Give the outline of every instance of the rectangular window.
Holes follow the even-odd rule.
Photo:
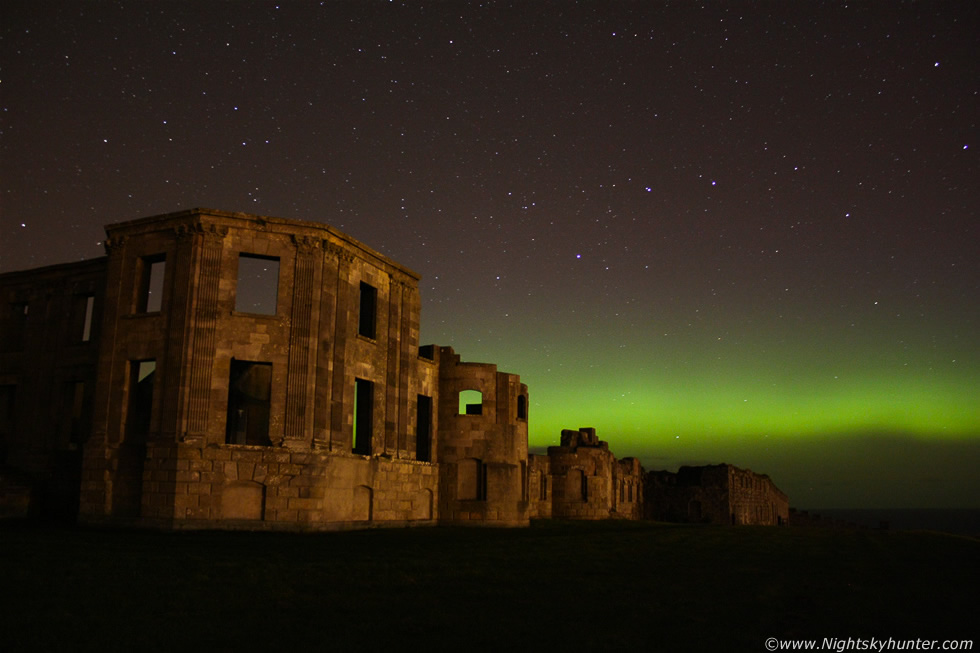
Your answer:
[[[255,254],[239,253],[235,311],[240,312],[267,315],[277,315],[277,307],[280,261],[278,257],[263,256]]]
[[[143,442],[150,429],[156,362],[152,360],[130,361],[129,401],[126,422],[126,438]]]
[[[232,359],[230,372],[226,427],[226,444],[266,446],[272,445],[269,435],[271,396],[271,382],[272,364]]]
[[[85,295],[74,295],[72,302],[72,310],[71,319],[72,321],[70,337],[72,342],[91,342],[92,334],[94,307],[94,295],[87,294]]]
[[[355,393],[354,414],[353,435],[354,439],[352,449],[353,453],[364,455],[370,455],[372,451],[373,423],[373,383],[362,379],[355,379]]]
[[[527,501],[529,492],[528,489],[528,480],[527,465],[526,461],[521,461],[520,465],[521,475],[521,501]]]
[[[14,302],[7,305],[6,313],[3,317],[2,330],[2,350],[7,351],[19,351],[24,349],[26,340],[29,306],[28,302]]]
[[[85,426],[83,419],[85,392],[86,385],[84,381],[70,381],[65,385],[62,422],[63,426],[63,442],[67,441],[71,448],[76,448],[84,439],[83,430]]]
[[[457,466],[457,499],[462,500],[476,500],[483,501],[487,499],[487,465],[480,459],[469,458],[460,461]]]
[[[416,460],[428,462],[431,461],[431,444],[432,410],[433,403],[431,397],[423,395],[418,395],[417,402],[417,419]]]
[[[359,335],[372,339],[376,339],[377,288],[361,281],[360,286],[360,300],[359,323],[358,331]]]
[[[482,408],[483,396],[481,391],[469,389],[460,391],[458,397],[458,403],[459,409],[458,414],[463,415],[482,415]]]
[[[140,283],[137,300],[136,313],[149,313],[158,312],[162,310],[166,258],[164,254],[140,258]]]

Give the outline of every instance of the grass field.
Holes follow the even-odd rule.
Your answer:
[[[175,533],[88,530],[14,523],[0,524],[0,578],[6,605],[3,609],[4,650],[274,650],[461,650],[515,648],[522,650],[708,650],[763,651],[765,638],[977,638],[979,540],[942,534],[670,525],[626,522],[584,523],[543,522],[526,529],[429,528],[313,534],[206,532]]]

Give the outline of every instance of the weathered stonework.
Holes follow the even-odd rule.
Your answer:
[[[458,401],[440,401],[440,422],[439,459],[443,472],[440,477],[440,519],[447,522],[472,522],[516,526],[528,524],[527,436],[527,413],[518,414],[519,405],[527,406],[527,386],[520,383],[519,376],[498,372],[495,365],[463,363],[451,348],[443,348],[440,355],[440,396],[458,398],[461,392],[479,393],[480,402],[467,405]]]
[[[789,505],[787,496],[776,487],[768,476],[725,464],[681,468],[677,472],[653,471],[646,474],[646,518],[675,522],[728,524],[781,525],[787,524],[789,519]]]
[[[450,347],[420,346],[419,275],[333,228],[321,224],[202,209],[196,209],[106,226],[105,258],[0,276],[0,517],[40,512],[95,523],[121,523],[166,528],[225,528],[309,530],[445,523],[523,527],[532,519],[640,519],[644,514],[644,473],[637,459],[616,459],[592,428],[566,432],[546,456],[528,454],[529,394],[519,377],[488,364],[463,362]],[[762,515],[781,515],[784,495],[731,467],[725,490],[699,489],[654,477],[662,507],[647,507],[647,515],[675,514],[675,494],[701,492],[704,514],[732,515],[736,523],[761,523]]]
[[[77,511],[82,445],[90,436],[104,290],[104,259],[3,274],[0,286],[0,393],[0,515],[19,516],[42,511],[55,516],[71,516]]]
[[[562,430],[560,445],[549,447],[547,458],[536,456],[531,461],[532,492],[537,489],[533,502],[532,516],[539,517],[594,520],[612,518],[638,519],[642,517],[642,468],[637,460],[632,458],[617,460],[610,451],[606,442],[599,440],[593,427],[576,430]]]
[[[419,275],[325,225],[200,209],[107,226],[106,259],[0,276],[6,314],[3,321],[0,431],[3,435],[3,506],[9,514],[25,514],[37,502],[35,488],[71,487],[73,498],[62,502],[84,522],[120,522],[172,528],[330,529],[371,525],[433,524],[440,520],[513,526],[526,524],[527,390],[516,375],[498,373],[493,365],[462,363],[450,348],[419,347]],[[483,390],[480,415],[457,415],[459,388]],[[83,393],[68,404],[57,392],[77,381],[84,384]],[[83,344],[77,322],[79,296],[90,323]],[[478,480],[468,477],[480,459],[480,494],[466,495]],[[66,472],[57,461],[65,453],[73,457]],[[62,417],[79,404],[70,424]]]

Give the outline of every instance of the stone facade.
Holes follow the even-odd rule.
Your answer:
[[[530,495],[532,499],[531,515],[536,518],[575,519],[593,520],[613,518],[638,519],[642,517],[643,483],[643,471],[638,460],[629,457],[618,461],[609,450],[607,443],[598,439],[594,428],[582,428],[578,430],[563,430],[559,446],[548,447],[547,456],[534,456],[530,462]]]
[[[418,275],[342,233],[320,224],[197,209],[106,226],[106,257],[84,263],[0,275],[4,305],[0,381],[3,507],[17,515],[37,506],[37,488],[48,494],[57,484],[71,486],[74,497],[62,502],[84,522],[120,522],[172,528],[334,529],[375,524],[428,524],[440,520],[526,525],[527,390],[516,375],[499,373],[494,366],[462,363],[450,348],[419,347]],[[459,388],[484,392],[477,414],[459,414]]]
[[[19,515],[40,511],[60,517],[77,512],[82,445],[90,436],[104,292],[105,260],[100,259],[2,275],[0,286],[0,404],[0,514]]]
[[[494,365],[461,362],[451,348],[443,348],[440,354],[439,395],[456,401],[440,401],[438,458],[441,469],[439,495],[439,518],[445,522],[516,526],[528,524],[528,392],[518,376],[499,372]]]
[[[647,518],[673,522],[727,524],[786,525],[789,519],[789,505],[787,496],[779,490],[768,476],[725,464],[698,467],[684,466],[675,473],[663,471],[652,471],[646,474],[645,514]]]
[[[106,292],[93,427],[82,468],[80,518],[85,521],[126,520],[171,527],[238,526],[243,520],[268,527],[337,528],[361,522],[433,521],[438,493],[437,471],[430,455],[417,456],[420,397],[436,400],[437,367],[418,356],[419,300],[416,274],[341,233],[323,225],[206,210],[196,210],[107,226]],[[428,453],[437,435],[437,417],[430,413],[423,436]]]
[[[234,528],[310,530],[445,523],[521,527],[533,519],[639,519],[646,515],[672,518],[700,500],[703,518],[748,524],[783,518],[785,498],[766,478],[725,465],[726,472],[699,472],[700,487],[686,481],[693,472],[646,478],[637,459],[616,459],[593,429],[566,430],[545,456],[528,454],[529,394],[519,377],[488,364],[464,362],[450,347],[420,346],[419,275],[333,228],[321,224],[202,209],[195,209],[106,226],[106,258],[0,275],[0,516],[42,513],[93,523],[122,523],[164,528]]]

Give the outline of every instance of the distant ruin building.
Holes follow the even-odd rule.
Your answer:
[[[531,461],[532,488],[539,484],[540,492],[532,503],[532,516],[560,519],[581,519],[590,520],[614,518],[642,519],[642,495],[643,471],[638,460],[631,458],[617,460],[610,451],[606,442],[599,440],[593,427],[576,430],[562,430],[560,446],[548,447],[548,456],[534,456]]]
[[[682,466],[677,473],[662,471],[649,471],[645,477],[645,514],[647,518],[660,521],[741,525],[783,525],[789,522],[789,504],[787,496],[779,490],[768,476],[726,464],[704,466]]]
[[[591,429],[565,432],[547,456],[528,456],[529,391],[517,375],[499,372],[494,365],[462,362],[450,347],[419,346],[420,303],[417,274],[342,233],[321,224],[202,209],[196,209],[106,226],[106,258],[0,275],[0,515],[40,514],[74,516],[87,523],[121,523],[168,528],[334,529],[380,525],[451,523],[521,526],[538,517],[636,519],[642,515],[642,469],[634,458],[617,461]]]

